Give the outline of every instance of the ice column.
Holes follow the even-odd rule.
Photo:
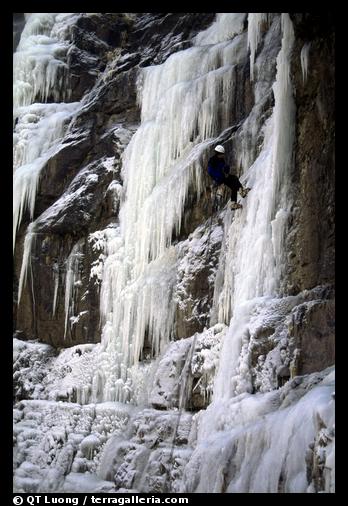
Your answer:
[[[67,81],[67,66],[64,60],[70,44],[63,39],[64,35],[64,27],[67,23],[67,18],[72,17],[72,14],[45,13],[32,13],[27,20],[16,52],[14,56],[14,86],[13,90],[14,108],[27,105],[37,101],[46,102],[48,97],[52,95],[55,102],[68,99],[70,94],[70,88]]]
[[[272,115],[264,125],[264,142],[260,155],[242,178],[252,189],[248,196],[243,211],[235,216],[232,222],[226,217],[226,236],[225,259],[222,273],[217,277],[225,280],[219,297],[215,294],[219,321],[229,322],[236,306],[256,297],[267,296],[274,296],[278,293],[282,276],[286,267],[284,242],[287,221],[292,202],[289,182],[292,164],[292,150],[294,134],[294,120],[295,108],[289,74],[291,50],[294,38],[292,24],[288,15],[283,13],[282,18],[283,35],[282,46],[277,58],[277,74],[273,88],[275,99],[275,104]]]
[[[211,27],[198,35],[192,48],[173,54],[161,65],[147,67],[141,70],[138,81],[141,110],[141,124],[125,151],[122,168],[125,196],[120,212],[120,228],[115,237],[110,237],[109,256],[104,265],[101,293],[101,308],[105,324],[103,331],[102,343],[105,349],[112,349],[117,353],[120,366],[115,373],[117,387],[115,396],[120,395],[120,381],[127,382],[123,372],[138,362],[145,343],[155,357],[171,337],[175,306],[170,294],[175,280],[176,249],[171,245],[173,232],[179,232],[188,191],[199,196],[202,191],[202,163],[208,149],[225,128],[231,127],[233,119],[230,114],[234,83],[235,66],[246,57],[246,34],[242,33],[246,14],[219,14]],[[112,378],[107,378],[105,389],[115,392],[112,386]]]
[[[267,21],[268,17],[267,13],[249,13],[248,18],[248,48],[250,48],[250,75],[252,82],[254,79],[254,70],[255,56],[259,43],[261,39],[261,32],[262,24]]]
[[[74,316],[74,309],[75,291],[81,283],[80,276],[80,262],[83,257],[82,249],[83,245],[83,239],[77,243],[73,246],[72,250],[67,260],[66,272],[65,289],[65,318],[64,339],[67,333],[69,317],[70,318]]]
[[[305,44],[304,45],[301,50],[300,56],[303,82],[304,83],[306,82],[308,73],[309,53],[311,43],[310,42]]]
[[[59,283],[59,265],[57,261],[53,263],[53,269],[54,289],[54,294],[52,310],[52,316],[55,316],[56,310],[58,293]]]
[[[220,364],[214,387],[214,400],[217,404],[222,399],[227,399],[240,393],[240,385],[244,384],[247,391],[249,383],[248,378],[249,370],[248,363],[241,363],[240,354],[244,342],[248,342],[251,323],[268,301],[280,294],[280,283],[284,276],[286,265],[286,253],[284,242],[288,218],[292,203],[290,188],[290,181],[292,162],[292,150],[294,134],[295,109],[290,78],[290,57],[294,38],[292,24],[288,14],[282,14],[282,46],[277,58],[277,69],[276,80],[273,86],[275,104],[272,115],[264,124],[264,141],[261,153],[244,176],[252,190],[244,204],[243,211],[235,215],[232,221],[226,215],[226,243],[221,271],[218,275],[216,289],[222,292],[215,294],[219,320],[230,324],[223,345]],[[222,287],[218,282],[224,280]],[[235,381],[237,373],[240,377]],[[235,390],[238,383],[239,391]]]
[[[20,224],[25,210],[29,209],[30,219],[33,219],[36,195],[41,169],[57,148],[65,130],[67,124],[78,107],[78,103],[31,103],[38,100],[45,102],[50,97],[57,102],[68,99],[70,94],[68,80],[67,67],[64,61],[69,45],[65,38],[68,34],[71,22],[77,17],[72,14],[42,13],[33,13],[28,16],[17,50],[14,54],[13,81],[14,121],[13,152],[14,174],[13,221],[13,246],[14,248],[16,231]]]
[[[35,224],[30,222],[25,238],[24,245],[23,257],[20,276],[19,282],[18,297],[18,304],[20,303],[22,292],[27,279],[28,272],[28,268],[30,268],[32,288],[33,288],[33,283],[31,265],[31,254],[33,242],[35,238],[35,232],[34,228]],[[34,301],[34,293],[32,289],[32,295]]]

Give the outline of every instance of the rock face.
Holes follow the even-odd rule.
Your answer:
[[[18,45],[20,39],[21,33],[25,24],[25,20],[24,13],[13,13],[13,52],[15,51]]]
[[[312,301],[299,306],[296,311],[293,318],[290,329],[290,335],[294,336],[301,351],[301,357],[298,369],[298,374],[305,374],[322,369],[329,363],[333,364],[335,360],[334,352],[335,348],[335,308],[333,299],[323,300]]]
[[[288,236],[289,240],[288,250],[292,252],[289,262],[289,288],[294,292],[312,288],[317,285],[333,283],[334,278],[334,261],[335,213],[334,192],[335,172],[334,167],[335,139],[334,128],[335,102],[334,95],[335,78],[334,49],[335,45],[333,23],[331,16],[326,19],[316,17],[312,18],[304,14],[296,14],[293,18],[296,40],[292,62],[292,73],[296,90],[296,137],[294,179],[294,193],[295,197],[293,227]],[[301,54],[303,59],[308,58],[305,74],[301,69]]]
[[[180,226],[169,229],[175,274],[174,286],[164,285],[172,300],[173,318],[169,343],[164,337],[166,329],[156,329],[156,310],[163,313],[164,297],[145,298],[141,310],[147,315],[149,299],[155,307],[153,321],[136,320],[145,337],[141,344],[139,365],[119,361],[121,353],[104,327],[105,309],[122,274],[114,249],[127,196],[127,178],[123,172],[125,151],[145,122],[139,104],[140,70],[165,63],[172,54],[194,47],[196,35],[214,24],[215,13],[83,13],[73,17],[66,32],[58,32],[67,44],[61,57],[65,70],[70,102],[76,102],[76,112],[64,122],[62,137],[44,162],[38,181],[33,216],[25,208],[17,234],[14,253],[14,307],[15,488],[17,492],[182,492],[333,492],[334,442],[333,400],[335,348],[334,197],[334,27],[332,17],[312,14],[290,14],[294,37],[289,57],[289,77],[294,110],[294,132],[288,191],[291,204],[287,214],[282,251],[277,255],[276,234],[266,235],[280,224],[275,216],[269,216],[265,231],[257,220],[263,208],[255,205],[255,215],[229,211],[229,190],[217,194],[205,169],[214,145],[223,143],[230,168],[252,191],[243,201],[243,212],[268,166],[257,161],[268,158],[269,126],[280,98],[275,82],[285,62],[277,59],[290,38],[280,14],[238,14],[235,31],[228,37],[236,42],[221,59],[212,74],[221,72],[230,53],[236,58],[228,80],[217,87],[215,101],[201,100],[201,123],[209,116],[225,128],[204,145],[199,160],[199,177],[191,179],[184,200]],[[278,288],[274,291],[252,286],[253,296],[234,300],[235,286],[248,286],[252,275],[229,261],[228,255],[246,228],[258,223],[243,255],[253,248],[285,259]],[[24,15],[14,14],[14,51],[24,25]],[[107,259],[112,259],[110,292],[101,292]],[[104,402],[103,391],[125,393],[122,402]],[[207,47],[225,46],[207,31]],[[151,328],[163,340],[158,350],[151,340]],[[152,270],[139,290],[150,285],[157,269]],[[265,254],[259,270],[273,269]],[[125,304],[125,323],[135,317]],[[288,132],[276,132],[281,147]],[[129,345],[129,354],[134,353],[136,339]],[[54,94],[48,94],[47,102],[54,102]],[[268,198],[267,187],[259,198]],[[307,425],[301,428],[302,413]],[[222,23],[221,31],[232,28]],[[215,86],[212,78],[205,86]]]

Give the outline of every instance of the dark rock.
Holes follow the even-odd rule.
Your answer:
[[[82,14],[77,20],[71,31],[71,37],[72,45],[67,54],[67,63],[69,67],[70,77],[70,84],[72,92],[70,99],[74,101],[80,100],[84,93],[92,88],[95,83],[99,73],[105,69],[110,54],[117,48],[123,47],[126,43],[128,36],[128,32],[132,24],[132,20],[122,13],[110,13],[106,14],[94,13],[92,14]]]
[[[292,253],[289,258],[287,287],[288,293],[293,293],[322,284],[333,283],[335,278],[335,246],[334,242],[335,232],[335,161],[334,157],[335,135],[335,72],[334,33],[329,16],[306,14],[293,15],[296,39],[292,59],[292,78],[294,85],[294,94],[296,106],[296,137],[294,149],[295,159],[293,178],[294,199],[293,218],[287,238],[286,250]],[[300,55],[303,45],[310,42],[308,72],[308,79],[303,83]]]
[[[13,52],[15,52],[19,43],[21,35],[22,32],[25,24],[25,20],[24,13],[13,13]]]
[[[163,63],[169,56],[175,52],[190,46],[190,41],[194,35],[208,26],[213,22],[216,15],[215,13],[155,13],[141,16],[135,23],[132,31],[129,37],[129,45],[126,52],[139,52],[142,56],[140,66]]]
[[[334,364],[335,360],[335,305],[333,299],[322,301],[318,300],[300,305],[296,310],[289,328],[289,335],[295,338],[296,347],[300,349],[300,355],[297,370],[297,374],[306,374],[321,370]]]

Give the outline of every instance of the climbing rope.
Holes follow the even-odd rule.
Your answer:
[[[165,480],[163,486],[164,492],[170,492],[166,490],[169,478],[170,478],[170,473],[174,466],[174,458],[175,440],[176,440],[181,419],[185,405],[185,394],[188,386],[188,382],[191,370],[193,354],[195,349],[197,337],[198,333],[195,333],[193,339],[190,349],[189,356],[185,364],[182,374],[183,379],[180,390],[179,397],[178,415],[173,435],[169,457]],[[208,237],[204,255],[205,256],[207,255],[210,247],[211,238],[213,221],[213,216],[216,211],[220,195],[218,193],[221,185],[214,185],[212,190],[213,192],[213,197],[212,212],[209,220],[208,229]]]
[[[212,231],[213,219],[214,215],[217,210],[218,206],[218,202],[220,202],[220,197],[222,196],[218,193],[220,189],[220,185],[213,185],[212,187],[212,191],[214,196],[213,198],[212,211],[209,219],[208,230],[208,235],[207,244],[205,249],[204,258],[207,256],[208,252],[210,249],[210,244]]]
[[[195,333],[191,346],[188,360],[186,362],[181,376],[184,376],[179,395],[178,415],[173,435],[169,457],[163,488],[163,492],[170,492],[167,489],[168,481],[170,477],[170,473],[174,467],[174,458],[175,440],[176,440],[181,419],[185,404],[185,395],[192,364],[192,360],[198,333]],[[217,211],[217,204],[220,196],[218,193],[221,185],[213,185],[212,189],[214,197],[213,198],[212,210],[208,227],[208,237],[204,255],[205,257],[209,250],[210,246],[214,213]]]
[[[175,442],[180,424],[185,405],[186,396],[185,395],[187,389],[190,372],[191,372],[192,360],[198,333],[195,333],[193,339],[190,349],[189,356],[186,362],[179,380],[179,384],[182,377],[183,379],[179,393],[178,415],[175,426],[172,441],[170,447],[170,452],[163,488],[163,492],[170,492],[167,489],[170,473],[174,467],[174,457]],[[208,237],[204,255],[205,257],[208,252],[210,244],[213,220],[213,214],[217,209],[218,195],[219,185],[213,185],[212,189],[213,195],[213,199],[212,210],[208,226]],[[197,316],[194,318],[198,319]]]
[[[168,480],[170,476],[170,472],[174,467],[174,461],[173,457],[174,453],[175,443],[182,415],[185,405],[185,394],[190,373],[191,372],[192,360],[197,338],[198,333],[195,333],[191,345],[188,359],[186,362],[181,376],[184,376],[179,393],[179,400],[178,415],[173,435],[169,457],[168,466],[166,470],[166,476],[163,487],[165,493],[170,491],[166,489]],[[180,377],[179,382],[180,384]]]

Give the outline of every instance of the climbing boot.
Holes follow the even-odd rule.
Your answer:
[[[250,188],[243,188],[241,189],[240,190],[240,194],[242,197],[242,198],[246,197],[246,196],[250,190]]]
[[[230,201],[229,204],[230,209],[232,210],[241,209],[242,207],[242,205],[236,202],[234,202]]]

